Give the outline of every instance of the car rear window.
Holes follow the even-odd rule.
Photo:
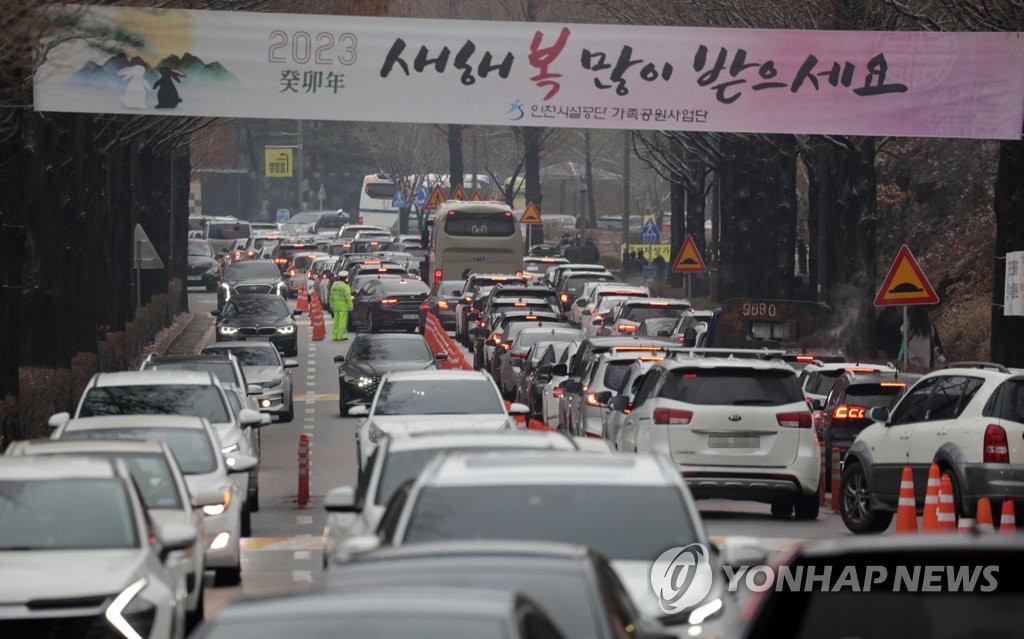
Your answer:
[[[833,371],[823,371],[812,374],[807,386],[807,392],[812,394],[825,395],[829,393],[835,382],[844,372],[841,368]]]
[[[248,224],[211,224],[208,228],[208,239],[220,240],[243,239],[250,237],[251,232],[250,228]]]
[[[465,211],[451,211],[445,221],[444,230],[447,235],[454,236],[487,237],[508,237],[513,235],[516,230],[514,218],[510,215],[504,215],[500,213],[480,213]]]
[[[892,382],[885,385],[878,383],[855,384],[848,387],[846,393],[847,401],[866,408],[881,407],[889,407],[895,398],[905,390],[905,386],[900,383]]]
[[[802,402],[802,397],[796,376],[792,371],[780,370],[767,370],[739,367],[721,367],[717,368],[681,368],[670,371],[658,396],[664,398],[698,405],[729,405],[774,406]]]
[[[372,182],[366,184],[365,193],[368,197],[376,199],[385,199],[390,200],[394,197],[398,190],[395,184],[390,182]]]
[[[632,305],[624,309],[620,319],[636,322],[641,322],[648,319],[657,318],[678,318],[682,313],[690,308],[688,305],[669,305]]]
[[[633,360],[618,362],[612,362],[607,365],[604,376],[603,381],[604,386],[608,389],[616,391],[620,391],[628,376],[630,367],[633,362]]]

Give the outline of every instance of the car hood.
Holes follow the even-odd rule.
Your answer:
[[[473,430],[490,431],[506,429],[510,427],[509,420],[505,415],[478,414],[476,415],[386,416],[373,417],[372,421],[379,428],[390,434],[406,432],[418,432],[456,430]]]
[[[279,366],[248,366],[242,368],[247,382],[252,383],[275,380],[284,377],[285,373],[283,368]]]
[[[216,433],[221,446],[225,448],[237,443],[242,439],[243,435],[242,431],[233,423],[217,423],[212,425]]]
[[[281,281],[280,277],[268,278],[233,279],[225,279],[222,281],[232,287],[240,285],[275,285]]]
[[[342,373],[350,376],[363,375],[379,377],[388,372],[409,371],[432,369],[436,368],[436,364],[432,361],[363,361],[346,361],[340,368]]]
[[[620,560],[611,560],[611,564],[632,599],[636,604],[643,615],[651,619],[657,619],[667,614],[661,609],[658,595],[654,592],[650,583],[650,572],[653,565],[652,561]],[[698,573],[689,587],[690,589],[707,588],[711,593],[714,589],[712,574],[703,576]]]
[[[212,257],[205,256],[188,255],[188,267],[204,266],[211,267],[217,263]]]
[[[0,552],[0,564],[4,577],[0,581],[0,604],[13,604],[42,599],[64,599],[97,596],[114,596],[134,581],[140,574],[146,551],[140,548],[85,550],[44,550]]]
[[[225,318],[220,319],[220,325],[229,326],[264,326],[268,327],[293,325],[295,323],[288,315],[268,314],[266,315],[235,315]]]
[[[184,478],[190,495],[194,495],[201,491],[218,491],[231,490],[227,476],[216,472],[210,473],[185,475]]]

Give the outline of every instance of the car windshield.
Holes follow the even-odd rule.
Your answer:
[[[175,384],[141,385],[93,387],[85,394],[78,417],[114,415],[180,415],[206,418],[210,423],[224,423],[232,421],[218,388],[212,385],[195,385]]]
[[[180,370],[210,372],[214,374],[222,384],[236,384],[240,382],[235,375],[235,370],[233,366],[230,362],[207,361],[197,361],[190,361],[156,362],[147,366],[145,370]]]
[[[280,279],[281,275],[280,271],[271,261],[256,260],[250,261],[232,262],[225,267],[223,279],[228,280],[267,279],[275,280]]]
[[[229,300],[225,305],[220,316],[227,318],[234,316],[267,316],[274,319],[282,319],[291,315],[283,297],[236,297]]]
[[[714,368],[673,369],[667,377],[659,393],[660,397],[687,403],[706,405],[730,405],[775,406],[802,402],[803,398],[795,375],[792,371],[780,370],[762,370],[738,367],[718,367]]]
[[[135,548],[140,545],[132,505],[123,480],[113,478],[69,478],[60,479],[0,480],[0,551],[23,550],[85,550]]]
[[[209,239],[220,240],[225,240],[244,239],[250,237],[250,228],[248,224],[225,223],[209,224],[207,235]]]
[[[214,257],[212,249],[207,242],[200,240],[188,240],[188,255],[193,256]]]
[[[655,561],[664,550],[697,541],[694,526],[687,514],[678,488],[669,486],[566,485],[482,485],[478,486],[428,486],[423,488],[415,504],[403,543],[473,539],[514,539],[526,541],[548,541],[590,546],[611,560]]]
[[[624,308],[620,319],[636,322],[641,322],[645,320],[656,318],[677,318],[686,310],[690,308],[688,305],[637,305]]]
[[[374,412],[378,416],[411,415],[505,414],[504,408],[491,381],[478,379],[467,379],[449,380],[436,379],[430,380],[390,381],[383,385],[379,391]]]
[[[422,338],[407,339],[409,338],[369,337],[359,336],[353,343],[347,355],[348,359],[352,361],[420,361],[431,361],[433,356],[426,343]]]
[[[280,357],[275,348],[271,347],[264,348],[256,347],[224,347],[211,346],[204,348],[204,353],[219,354],[231,353],[237,358],[241,366],[245,367],[266,366],[280,366],[281,362]]]
[[[377,613],[352,612],[332,614],[328,611],[322,614],[286,619],[272,619],[268,618],[220,620],[208,622],[210,630],[205,636],[211,639],[277,639],[288,636],[310,639],[414,637],[418,639],[508,639],[505,623],[483,616],[471,616],[445,615],[443,621],[435,614],[428,613],[404,615]]]
[[[68,430],[61,435],[61,439],[147,439],[164,441],[170,449],[182,474],[187,475],[210,473],[218,469],[214,451],[206,431],[196,428],[173,428],[125,427],[123,428]]]

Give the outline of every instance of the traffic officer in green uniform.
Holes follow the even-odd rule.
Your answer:
[[[347,339],[346,335],[348,320],[348,315],[353,306],[352,301],[351,289],[347,283],[341,280],[337,280],[332,285],[330,291],[330,297],[331,309],[333,313],[332,336],[332,341],[342,341]]]

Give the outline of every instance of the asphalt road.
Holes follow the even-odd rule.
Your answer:
[[[236,598],[301,592],[312,588],[321,574],[321,538],[325,517],[321,501],[328,490],[338,485],[354,484],[356,478],[355,433],[358,420],[338,416],[337,367],[332,357],[345,353],[351,341],[330,342],[330,316],[326,316],[328,339],[318,342],[312,340],[308,317],[299,318],[299,367],[292,371],[296,410],[292,424],[274,423],[261,429],[262,462],[260,469],[261,509],[253,515],[253,536],[242,541],[243,574],[240,587],[215,587],[208,577],[206,599],[207,615]],[[698,502],[709,534],[714,538],[729,536],[753,536],[772,552],[802,540],[823,540],[849,535],[838,516],[830,513],[826,507],[817,521],[773,520],[766,504],[711,500]],[[310,436],[310,503],[304,508],[297,504],[299,443],[301,434]],[[215,295],[194,289],[189,296],[191,311],[208,312],[216,307]]]

